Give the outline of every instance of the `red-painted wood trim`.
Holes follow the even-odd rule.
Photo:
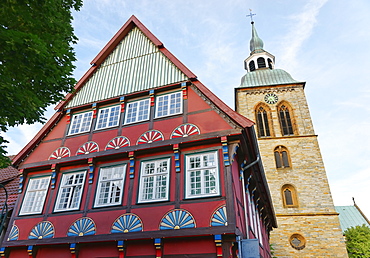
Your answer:
[[[233,120],[238,124],[245,128],[246,127],[250,127],[254,125],[254,122],[247,118],[241,115],[235,111],[233,110],[220,99],[211,91],[199,81],[197,80],[192,82],[201,92],[219,108],[224,112]]]
[[[62,112],[56,112],[48,121],[42,128],[26,146],[13,158],[13,165],[16,166],[20,163],[25,156],[36,146],[47,133],[55,124],[62,115]]]

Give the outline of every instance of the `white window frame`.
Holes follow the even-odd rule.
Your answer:
[[[59,189],[57,199],[54,210],[55,212],[75,210],[78,210],[80,207],[85,180],[86,175],[86,171],[79,171],[77,172],[63,173]],[[67,184],[68,177],[72,177],[73,182],[71,184]],[[60,202],[66,203],[68,207],[59,207],[63,204]],[[76,176],[81,176],[83,177],[78,179],[77,178],[78,182],[76,182]],[[74,202],[73,199],[77,200],[75,205],[71,206]],[[69,190],[73,190],[69,193],[65,192]],[[67,193],[69,196],[64,195]]]
[[[216,196],[220,196],[219,170],[218,151],[216,151],[197,153],[196,154],[186,155],[186,161],[185,184],[185,199],[195,198]],[[213,157],[213,162],[208,162],[211,164],[205,164],[204,157],[210,157],[211,154]],[[196,167],[194,167],[195,164],[192,165],[194,158],[199,158],[200,164]],[[209,176],[213,176],[215,180],[205,180]],[[200,188],[200,193],[193,193],[193,189],[195,191]],[[199,182],[192,182],[192,179],[199,180]],[[198,174],[194,179],[194,173]],[[199,187],[198,187],[194,184],[199,184]],[[211,183],[215,183],[213,187]],[[211,188],[214,188],[213,193]],[[207,189],[211,191],[212,192],[208,192]]]
[[[99,109],[98,116],[96,123],[95,130],[99,130],[107,128],[114,127],[119,125],[120,115],[120,110],[122,108],[118,105],[114,105],[116,106],[112,106],[104,108]]]
[[[146,161],[142,161],[141,164],[140,183],[139,190],[138,203],[142,203],[162,201],[167,201],[169,198],[169,182],[171,166],[171,162],[170,158],[164,158],[160,159]],[[167,162],[167,166],[165,171],[161,170],[161,165],[163,162]],[[148,173],[148,165],[153,165],[152,173]],[[151,199],[147,195],[152,195]],[[165,196],[157,196],[163,194]],[[151,186],[147,187],[149,183]],[[164,181],[163,179],[164,175],[165,177]],[[159,189],[163,187],[165,189]]]
[[[122,203],[122,198],[124,189],[124,185],[126,173],[126,164],[117,165],[106,167],[101,167],[100,169],[94,207],[100,207],[118,205]]]
[[[92,122],[93,115],[93,111],[88,111],[90,112],[86,112],[75,114],[72,117],[72,119],[70,124],[69,133],[68,135],[72,135],[86,132],[90,131],[91,126]]]
[[[23,201],[21,209],[19,214],[21,215],[36,214],[41,214],[44,206],[48,188],[50,183],[51,176],[42,176],[44,177],[40,177],[30,178],[28,184],[26,192]]]
[[[178,114],[182,114],[183,110],[183,96],[181,91],[177,91],[179,92],[173,92],[173,93],[156,96],[156,108],[155,117],[157,118],[169,116]]]
[[[130,124],[139,122],[149,120],[150,116],[150,100],[151,99],[148,98],[139,100],[136,101],[128,102],[126,106],[125,117],[125,124]],[[139,113],[144,111],[144,115]]]

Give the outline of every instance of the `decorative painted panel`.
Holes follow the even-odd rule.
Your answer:
[[[55,159],[59,159],[67,157],[70,157],[70,152],[69,148],[65,147],[60,147],[54,151],[49,157],[49,160]]]
[[[54,237],[54,227],[52,223],[48,221],[43,221],[39,223],[32,229],[28,238],[33,240],[34,239],[41,239],[50,238]]]
[[[164,136],[163,135],[160,131],[156,130],[150,130],[142,134],[139,138],[137,142],[137,144],[141,144],[150,143],[158,141],[162,141],[164,140]]]
[[[220,207],[212,214],[211,221],[211,226],[226,226],[228,225],[226,209],[226,207],[225,205]]]
[[[98,144],[92,141],[89,141],[80,146],[76,154],[77,155],[89,154],[90,153],[97,152],[99,151],[99,147]]]
[[[166,214],[162,219],[161,223],[160,224],[160,230],[175,229],[191,228],[195,228],[195,221],[192,215],[187,211],[183,209],[174,209]]]
[[[200,134],[200,130],[199,129],[196,125],[188,123],[178,126],[171,134],[171,139],[175,138],[186,137],[193,135]]]
[[[91,218],[85,217],[84,217],[75,221],[70,227],[67,233],[67,236],[75,236],[94,235],[96,232],[96,227],[94,222]]]
[[[116,219],[112,226],[111,233],[119,233],[136,232],[143,231],[143,225],[141,219],[136,215],[131,213],[127,213],[122,215]]]
[[[128,138],[124,136],[118,136],[109,141],[105,148],[105,150],[118,149],[122,147],[126,147],[130,146],[130,142]]]
[[[18,240],[19,234],[19,230],[17,226],[15,225],[13,225],[11,230],[10,232],[7,240],[9,241]]]

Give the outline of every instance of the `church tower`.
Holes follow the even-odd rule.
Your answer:
[[[235,89],[235,100],[237,112],[256,121],[256,129],[261,156],[270,190],[278,223],[278,228],[271,232],[271,243],[274,250],[274,255],[278,257],[347,257],[346,249],[337,214],[334,207],[324,166],[316,135],[313,126],[304,92],[305,82],[294,80],[289,73],[281,69],[275,69],[275,57],[263,49],[263,41],[259,37],[252,20],[252,38],[250,42],[250,55],[245,60],[244,65],[247,72],[242,78],[240,86]]]

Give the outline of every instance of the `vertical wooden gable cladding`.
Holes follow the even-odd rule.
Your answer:
[[[78,106],[132,93],[172,84],[188,80],[189,78],[172,63],[143,33],[138,27],[134,27],[120,43],[116,47],[113,51],[104,61],[81,89],[67,105],[67,108]]]
[[[20,256],[21,251],[35,257],[57,257],[53,250],[64,257],[69,252],[72,257],[84,258],[97,257],[179,257],[184,254],[193,257],[236,256],[237,238],[258,238],[256,229],[250,234],[247,221],[251,219],[260,224],[262,250],[268,250],[268,233],[274,223],[274,216],[270,205],[267,186],[260,165],[241,173],[242,166],[253,162],[258,157],[253,132],[253,122],[232,110],[208,89],[155,38],[134,16],[128,21],[93,61],[94,65],[76,85],[76,93],[66,95],[66,100],[58,105],[56,114],[36,136],[16,157],[14,164],[21,169],[20,195],[1,251]],[[148,116],[141,120],[127,120],[130,106],[135,103],[144,103]],[[244,200],[245,195],[242,177],[253,177],[254,186],[253,197],[258,205],[249,205],[251,200]],[[98,128],[101,110],[113,110],[115,121],[114,125]],[[164,112],[157,107],[169,105],[171,95],[177,106],[176,111]],[[72,128],[77,117],[91,126],[80,131]],[[260,222],[246,210],[246,205],[261,217]],[[36,208],[32,207],[32,194],[37,196]]]

